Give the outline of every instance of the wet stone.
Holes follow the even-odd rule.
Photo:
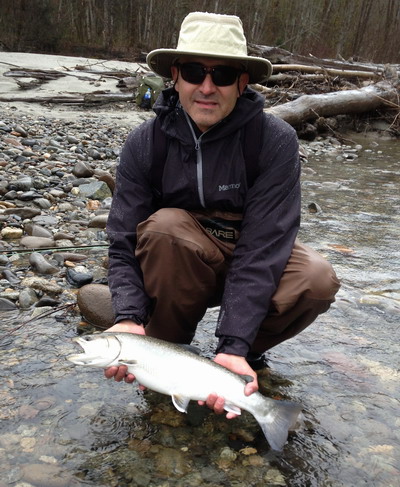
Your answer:
[[[33,277],[28,277],[24,279],[21,283],[22,286],[28,287],[51,294],[59,294],[63,292],[63,288],[59,285],[44,278],[39,277],[35,276]]]
[[[9,299],[3,298],[0,297],[0,311],[7,311],[14,310],[16,309],[16,305],[11,301]]]
[[[88,322],[100,329],[106,329],[110,327],[114,324],[114,315],[111,302],[111,294],[108,286],[99,284],[89,284],[80,288],[77,295],[77,302],[81,313]]]
[[[182,451],[176,450],[172,448],[161,448],[157,454],[155,458],[156,462],[156,468],[159,474],[168,478],[173,477],[171,478],[181,477],[186,474],[190,472],[192,468],[191,463],[190,457],[186,455]]]
[[[34,485],[39,485],[42,487],[68,487],[73,485],[71,474],[65,471],[62,467],[43,463],[35,464],[29,464],[29,463],[22,466],[23,475],[22,477],[24,481],[32,483]]]
[[[72,286],[80,288],[82,286],[90,284],[93,280],[93,274],[89,272],[83,266],[79,266],[74,268],[68,268],[66,272],[66,276],[67,280]]]
[[[34,305],[38,308],[41,307],[55,307],[60,305],[60,300],[55,299],[47,296],[43,296],[38,302]]]
[[[59,269],[48,262],[45,257],[41,254],[37,252],[33,252],[29,257],[29,262],[36,273],[49,275],[58,273]]]
[[[19,284],[21,281],[17,276],[15,273],[8,269],[3,269],[5,270],[2,270],[1,274],[10,284],[15,285]]]
[[[30,288],[23,288],[19,294],[19,305],[21,309],[28,309],[32,306],[38,301],[38,297],[37,294],[34,289]]]

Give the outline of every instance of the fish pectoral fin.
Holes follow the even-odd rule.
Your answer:
[[[117,362],[118,365],[125,365],[129,366],[132,365],[136,365],[138,361],[126,359],[119,359]]]
[[[240,376],[246,383],[246,384],[250,383],[254,381],[254,378],[252,376],[248,375],[241,374]]]
[[[187,413],[187,408],[190,401],[190,398],[177,394],[174,394],[170,397],[172,397],[172,401],[174,405],[180,412]]]
[[[224,408],[227,412],[229,412],[233,413],[237,415],[241,415],[241,409],[237,406],[231,403],[225,401]]]

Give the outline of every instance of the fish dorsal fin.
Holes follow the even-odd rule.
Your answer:
[[[185,413],[187,412],[187,408],[190,401],[190,398],[177,394],[175,394],[170,397],[172,397],[172,401],[175,407],[181,412]]]
[[[193,353],[197,355],[200,355],[200,350],[199,348],[192,345],[186,344],[179,344],[177,345],[189,352]]]
[[[225,400],[224,409],[228,412],[229,412],[233,413],[237,415],[241,415],[241,409],[237,406],[232,403],[226,402]]]
[[[246,383],[246,384],[250,383],[254,381],[254,378],[252,376],[248,375],[240,375],[240,376]]]

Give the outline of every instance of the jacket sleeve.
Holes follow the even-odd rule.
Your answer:
[[[291,253],[300,223],[300,165],[297,135],[293,128],[280,119],[266,115],[264,121],[264,138],[259,160],[260,172],[253,185],[248,191],[243,216],[241,233],[235,249],[225,285],[216,334],[220,338],[217,352],[229,353],[246,356],[255,339],[261,323],[269,311],[270,303]]]
[[[138,224],[146,219],[154,212],[153,203],[153,195],[148,175],[152,158],[150,146],[152,130],[152,120],[141,126],[130,134],[122,150],[116,174],[116,185],[111,208],[107,224],[107,233],[110,241],[109,254],[109,266],[108,277],[116,323],[124,319],[130,319],[138,323],[146,323],[148,319],[149,298],[144,289],[142,272],[135,256],[136,240],[136,229]]]

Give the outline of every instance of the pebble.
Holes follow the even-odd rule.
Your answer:
[[[8,299],[0,297],[0,311],[9,311],[14,310],[17,308],[15,304],[11,301]]]
[[[72,286],[80,288],[81,287],[90,284],[93,280],[93,274],[89,272],[82,266],[74,267],[67,268],[66,273],[66,279]]]
[[[43,255],[37,252],[32,252],[29,257],[29,262],[36,273],[49,275],[50,274],[55,274],[59,272],[59,269],[48,262]]]
[[[48,230],[42,226],[31,223],[29,223],[24,226],[24,231],[25,231],[27,235],[38,237],[52,238],[52,233]]]
[[[6,227],[1,230],[1,237],[6,240],[14,239],[18,239],[22,237],[23,233],[23,230],[19,228],[11,227]]]
[[[28,287],[51,294],[59,294],[63,292],[63,288],[56,283],[48,280],[44,278],[34,276],[36,277],[28,277],[22,280],[21,285],[25,287]]]
[[[37,294],[34,289],[30,288],[25,288],[20,291],[19,296],[19,305],[21,309],[28,309],[39,300]]]
[[[21,246],[22,246],[33,249],[36,248],[42,248],[53,247],[54,245],[54,240],[50,238],[42,237],[29,236],[25,236],[21,238],[20,242]]]

